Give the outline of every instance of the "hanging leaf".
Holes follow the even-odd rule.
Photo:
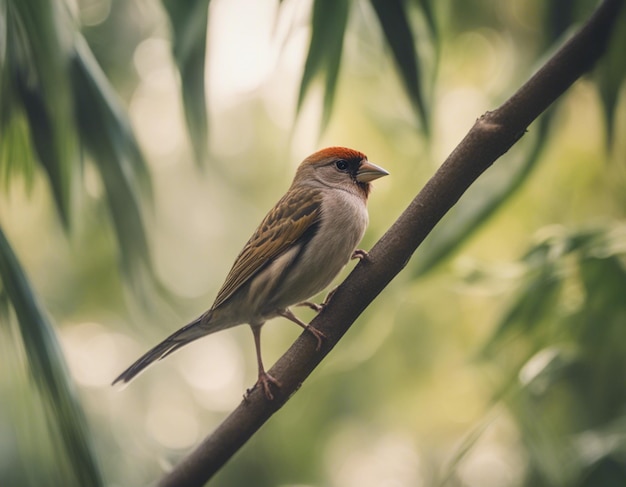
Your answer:
[[[545,47],[548,48],[551,46],[571,27],[575,20],[575,1],[571,0],[553,0],[545,4],[545,30],[546,34],[545,39]]]
[[[15,312],[32,376],[44,402],[46,411],[58,428],[62,438],[67,458],[71,463],[78,485],[99,487],[105,485],[100,471],[89,435],[85,415],[76,396],[52,323],[41,306],[1,228],[0,229],[0,278],[4,289]]]
[[[531,173],[536,164],[548,138],[548,130],[552,116],[552,111],[547,111],[538,122],[537,134],[527,156],[514,165],[509,161],[502,160],[487,171],[467,192],[460,201],[442,220],[423,243],[415,257],[413,276],[419,277],[425,274],[451,255],[467,241],[482,224],[498,210],[507,199],[511,197],[526,180]]]
[[[536,328],[549,317],[549,311],[553,309],[558,297],[562,282],[554,275],[552,267],[548,266],[528,277],[526,281],[521,287],[517,297],[506,311],[496,327],[494,332],[485,345],[481,354],[487,356],[491,354],[499,343],[507,336],[515,335],[517,330],[520,334],[526,335]]]
[[[173,40],[172,44],[173,54],[180,73],[182,84],[182,95],[186,120],[197,164],[201,165],[208,157],[207,150],[208,119],[206,109],[205,80],[205,61],[207,34],[208,9],[210,0],[163,0],[163,4],[169,17],[173,33]]]
[[[33,185],[36,165],[36,160],[31,148],[29,134],[29,127],[24,115],[17,109],[8,122],[3,126],[0,124],[2,136],[2,142],[0,145],[0,182],[5,192],[9,191],[11,184],[12,176],[19,173],[23,176],[27,190],[31,189]]]
[[[403,0],[370,0],[381,25],[383,32],[395,59],[397,69],[402,79],[406,92],[426,134],[429,132],[428,114],[424,98],[419,62],[415,46],[415,38],[407,14]],[[428,10],[431,16],[433,11]]]
[[[622,8],[617,21],[610,41],[608,50],[604,57],[600,60],[597,71],[597,84],[602,102],[603,111],[606,125],[606,142],[608,150],[612,147],[615,137],[615,117],[616,111],[619,101],[619,94],[626,78],[626,56],[624,52],[624,46],[626,46],[626,9]]]
[[[349,4],[348,0],[315,0],[313,7],[312,28],[312,34],[301,83],[297,106],[297,111],[299,112],[312,81],[318,76],[325,76],[324,98],[322,122],[322,130],[326,127],[329,120],[333,104],[343,48],[343,41],[348,18]]]
[[[78,160],[78,151],[73,126],[71,98],[67,73],[67,54],[69,50],[64,34],[67,19],[63,5],[45,0],[5,0],[3,7],[6,13],[6,65],[2,79],[0,99],[11,100],[2,102],[2,108],[9,104],[21,106],[28,121],[32,143],[39,160],[47,173],[58,210],[65,227],[69,226],[74,171]],[[16,113],[14,109],[0,119],[0,130],[9,123],[8,117]]]
[[[427,25],[430,31],[431,36],[435,42],[435,46],[439,46],[439,31],[436,22],[432,4],[431,5],[431,0],[419,0],[419,4],[421,9]]]
[[[71,64],[71,77],[75,102],[77,125],[81,140],[94,161],[104,184],[108,206],[110,211],[120,249],[124,269],[131,278],[139,278],[137,274],[141,269],[150,271],[151,263],[147,237],[139,201],[140,189],[150,195],[151,188],[148,170],[128,120],[118,100],[83,38],[77,35],[76,42],[76,51]]]

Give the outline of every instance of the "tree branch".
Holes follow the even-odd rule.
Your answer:
[[[373,248],[369,253],[370,259],[359,264],[336,291],[332,299],[312,323],[328,337],[320,351],[316,352],[316,339],[305,331],[269,371],[282,384],[273,401],[268,401],[259,387],[229,415],[216,430],[170,472],[163,477],[158,485],[162,487],[191,487],[204,485],[231,457],[289,398],[336,344],[362,312],[404,267],[416,249],[433,228],[476,179],[521,138],[529,124],[580,77],[591,68],[604,52],[616,17],[623,5],[624,0],[605,0],[581,29],[509,99],[499,108],[482,116],[399,218]]]

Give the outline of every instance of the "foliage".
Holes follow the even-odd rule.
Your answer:
[[[172,51],[181,75],[182,84],[181,89],[188,128],[197,164],[202,165],[207,158],[207,142],[208,122],[206,110],[205,91],[205,63],[207,28],[207,20],[209,0],[193,1],[163,0],[163,4],[169,16],[173,30]]]
[[[20,331],[29,364],[51,423],[56,425],[62,439],[63,449],[56,452],[62,459],[64,452],[72,463],[73,485],[91,485],[95,487],[104,485],[87,428],[85,416],[69,376],[52,324],[33,293],[31,287],[4,234],[0,228],[0,278],[4,286],[4,291],[11,303],[20,326]],[[4,325],[10,325],[9,313],[4,313]]]
[[[0,130],[7,135],[6,146],[13,149],[6,149],[0,162],[5,174],[22,170],[31,173],[32,159],[23,143],[27,139],[32,141],[32,152],[47,174],[61,219],[66,227],[70,226],[73,202],[76,195],[76,179],[82,172],[81,150],[85,149],[95,162],[107,192],[107,201],[115,228],[125,271],[133,277],[139,264],[150,270],[148,246],[139,200],[141,188],[149,188],[149,177],[146,165],[122,106],[81,35],[72,28],[72,21],[65,6],[59,3],[46,0],[27,2],[4,0],[0,5],[6,25],[0,92],[1,107]]]
[[[542,230],[539,238],[517,264],[520,271],[515,294],[481,353],[482,359],[496,369],[504,386],[501,396],[516,423],[527,452],[528,466],[524,485],[535,486],[570,485],[623,485],[626,480],[626,439],[624,435],[626,387],[623,371],[626,366],[625,332],[626,306],[623,295],[626,284],[626,225],[618,222],[576,231],[551,226]],[[479,281],[497,278],[486,274]]]
[[[233,396],[196,387],[182,392],[181,384],[194,383],[187,366],[175,377],[153,378],[125,396],[108,396],[108,384],[79,388],[91,428],[87,429],[50,318],[34,295],[41,294],[65,337],[76,323],[102,321],[110,331],[95,336],[116,346],[82,365],[97,372],[108,356],[118,369],[174,323],[170,315],[148,320],[129,310],[109,269],[108,219],[124,276],[136,291],[146,279],[156,281],[150,248],[157,247],[161,268],[192,302],[184,308],[204,308],[233,252],[263,212],[256,204],[270,204],[283,187],[286,156],[276,156],[295,121],[279,122],[263,90],[242,94],[229,109],[215,108],[214,145],[208,153],[205,72],[217,76],[226,66],[205,65],[209,12],[221,2],[164,0],[161,8],[143,6],[140,14],[120,16],[120,0],[80,0],[75,13],[69,3],[50,0],[0,0],[0,219],[15,248],[1,235],[0,253],[4,331],[16,320],[29,368],[45,408],[53,445],[57,437],[80,485],[101,485],[100,465],[117,484],[143,484],[158,476],[157,455],[175,461],[185,444],[183,427],[166,429],[163,410],[200,420],[203,434],[222,412],[216,403],[240,397],[235,371]],[[474,389],[455,415],[475,404],[475,415],[453,423],[435,403],[458,385],[451,376],[437,374],[445,364],[470,354],[490,320],[498,306],[509,301],[500,295],[485,312],[466,312],[475,288],[451,297],[437,282],[460,285],[442,264],[458,253],[511,257],[536,227],[556,220],[565,224],[534,245],[515,266],[522,277],[513,284],[517,290],[482,352],[482,366],[496,376],[492,402],[504,405],[517,433],[498,445],[528,459],[514,485],[607,485],[624,475],[623,325],[626,313],[621,297],[626,286],[624,266],[623,183],[620,168],[584,169],[602,158],[601,150],[582,150],[564,124],[573,103],[590,111],[579,91],[546,114],[513,154],[488,172],[432,234],[409,267],[409,276],[364,317],[363,324],[319,380],[298,394],[302,401],[254,441],[221,475],[222,485],[271,485],[307,482],[334,485],[367,485],[393,477],[405,485],[421,482],[473,421],[479,424],[442,477],[472,486],[465,469],[482,450],[480,442],[497,426],[490,409],[477,399],[482,380],[468,381]],[[440,121],[461,118],[466,101],[474,118],[507,95],[529,74],[528,65],[558,45],[574,24],[585,21],[596,2],[440,2],[313,0],[305,25],[308,34],[296,79],[286,78],[277,61],[275,83],[282,102],[303,117],[304,100],[322,78],[322,142],[363,145],[390,161],[395,187],[373,195],[370,244],[431,169],[425,163],[451,148],[440,141],[456,129]],[[210,161],[211,173],[203,181],[185,168],[186,148],[155,156],[156,137],[138,142],[130,112],[147,82],[134,79],[135,65],[121,67],[129,96],[119,96],[94,55],[119,49],[129,30],[144,39],[166,36],[173,59],[192,153],[199,166]],[[606,127],[602,134],[609,150],[620,156],[625,62],[626,13],[624,8],[607,56],[584,86],[595,86]],[[205,383],[212,370],[243,369],[229,338],[216,337],[213,355],[223,360],[202,371]],[[57,236],[48,216],[33,218],[24,207],[47,208],[41,181],[46,180],[59,218],[71,241]],[[421,465],[419,472],[387,478],[380,472],[394,464],[385,454]],[[150,236],[142,207],[154,198],[162,229]],[[105,11],[99,32],[88,34],[80,15],[91,9]],[[128,323],[155,323],[141,330],[142,346],[127,345]],[[0,460],[0,483],[28,478]],[[599,215],[619,220],[590,230],[571,230]],[[551,166],[561,170],[553,194],[544,192]],[[351,456],[337,467],[329,452],[347,446]],[[294,2],[282,0],[276,10],[277,24],[284,20]],[[1,434],[0,452],[13,449],[10,437]],[[25,180],[29,198],[21,199],[18,180]],[[40,292],[35,294],[22,268],[27,268]],[[350,461],[371,475],[360,480]],[[99,201],[105,202],[109,218],[100,219]],[[102,192],[89,189],[94,171]],[[282,351],[290,336],[269,346]],[[433,437],[431,421],[446,432]],[[580,196],[564,195],[570,183]],[[175,141],[175,130],[160,137]],[[33,398],[15,397],[16,406]]]

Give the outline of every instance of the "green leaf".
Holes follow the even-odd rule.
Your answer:
[[[545,39],[546,47],[553,46],[556,41],[569,29],[574,22],[575,12],[575,1],[571,0],[553,0],[545,4],[545,29],[546,35]]]
[[[58,426],[68,458],[72,465],[78,485],[99,487],[105,485],[95,456],[89,434],[85,415],[78,400],[57,339],[51,322],[38,300],[12,249],[0,227],[0,279],[17,317],[20,331],[32,375],[46,405],[46,410],[51,420]]]
[[[6,193],[10,190],[12,177],[15,174],[21,174],[25,181],[27,190],[31,190],[34,180],[36,161],[31,148],[29,136],[29,127],[24,115],[20,110],[15,110],[15,112],[8,122],[2,129],[2,142],[0,145],[0,184]]]
[[[297,111],[299,112],[312,81],[318,76],[325,76],[324,103],[322,121],[322,130],[326,127],[329,120],[333,104],[343,48],[343,40],[347,23],[349,7],[349,0],[315,0],[313,7],[312,28],[311,40],[303,73],[297,105]]]
[[[528,267],[532,269],[536,269],[550,265],[556,265],[568,254],[585,251],[588,248],[593,248],[599,240],[603,240],[603,230],[595,228],[590,228],[575,230],[571,230],[559,225],[552,225],[554,226],[545,227],[540,230],[541,239],[536,242],[523,256],[521,260]]]
[[[564,378],[568,372],[577,365],[580,359],[575,347],[568,347],[561,345],[552,345],[539,350],[522,365],[518,374],[518,380],[528,393],[537,397],[543,396],[549,393],[551,387]]]
[[[484,346],[481,355],[486,356],[490,355],[494,349],[505,337],[515,333],[516,329],[526,336],[541,323],[548,318],[549,312],[555,304],[562,286],[562,282],[557,276],[552,265],[547,265],[528,276],[517,295],[496,326],[495,330]]]
[[[148,242],[139,200],[141,190],[150,194],[151,188],[148,170],[128,120],[116,95],[109,84],[83,38],[76,34],[76,51],[71,64],[71,77],[75,101],[77,125],[81,140],[94,161],[104,184],[108,204],[121,252],[122,262],[125,272],[132,278],[139,278],[139,270],[151,270],[151,263]]]
[[[442,487],[450,485],[455,485],[452,482],[464,460],[471,453],[478,442],[487,430],[494,423],[497,418],[497,413],[491,409],[483,418],[461,441],[460,445],[456,447],[451,457],[441,475],[439,480],[435,485]]]
[[[511,161],[501,160],[486,172],[467,192],[458,203],[442,220],[423,243],[415,257],[413,277],[421,277],[440,263],[449,257],[465,243],[480,227],[490,217],[521,187],[534,168],[548,139],[548,130],[552,116],[552,111],[547,111],[538,122],[537,134],[527,156],[517,161]]]
[[[424,99],[418,58],[415,46],[414,34],[411,28],[403,0],[370,0],[381,25],[384,34],[391,49],[396,63],[396,67],[400,74],[406,91],[413,107],[417,114],[426,134],[429,132],[428,114]],[[430,15],[432,15],[432,11],[426,10]]]
[[[621,256],[615,255],[599,258],[595,256],[587,256],[580,261],[580,277],[587,296],[586,307],[588,312],[606,313],[610,315],[607,311],[608,309],[617,314],[617,310],[624,307],[624,297],[626,290],[626,270],[622,261]],[[606,320],[611,316],[604,316],[602,320]]]
[[[64,4],[44,0],[7,0],[3,5],[6,12],[6,73],[0,86],[3,111],[8,103],[12,106],[21,105],[28,121],[32,143],[39,160],[48,174],[52,190],[60,216],[65,225],[69,226],[74,170],[78,157],[77,143],[75,139],[69,81],[67,75],[67,54],[69,50],[66,33],[70,26]],[[6,126],[8,115],[3,115],[0,123]],[[9,115],[15,114],[13,109]]]
[[[511,397],[507,404],[511,414],[518,426],[521,440],[526,447],[530,472],[534,471],[535,477],[521,485],[532,486],[536,485],[551,486],[570,486],[577,485],[576,480],[580,474],[580,467],[577,463],[572,461],[572,453],[568,440],[556,428],[553,421],[546,417],[545,410],[528,394],[522,393]]]
[[[440,44],[439,43],[439,30],[436,22],[432,4],[431,5],[431,0],[419,0],[419,4],[429,29],[432,37],[436,45]]]
[[[8,16],[8,11],[7,0],[0,0],[0,133],[2,133],[6,124],[10,121],[11,110],[13,105],[13,99],[11,73],[9,69],[7,58],[8,30],[7,20]]]
[[[607,52],[600,61],[596,74],[596,80],[602,102],[603,111],[606,125],[606,141],[608,150],[613,146],[615,135],[615,117],[620,91],[626,77],[626,56],[624,52],[624,46],[626,46],[626,9],[622,8],[612,34]]]
[[[204,80],[208,9],[210,0],[162,0],[169,17],[173,32],[173,40],[172,44],[173,54],[181,76],[183,101],[186,120],[197,164],[201,165],[208,158],[207,147],[208,121],[206,107],[205,84]]]

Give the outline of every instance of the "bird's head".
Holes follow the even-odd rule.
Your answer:
[[[305,159],[298,168],[293,184],[315,184],[345,190],[359,194],[366,199],[370,191],[370,182],[374,180],[389,174],[386,170],[368,161],[367,156],[359,151],[342,147],[330,147],[316,152]]]

